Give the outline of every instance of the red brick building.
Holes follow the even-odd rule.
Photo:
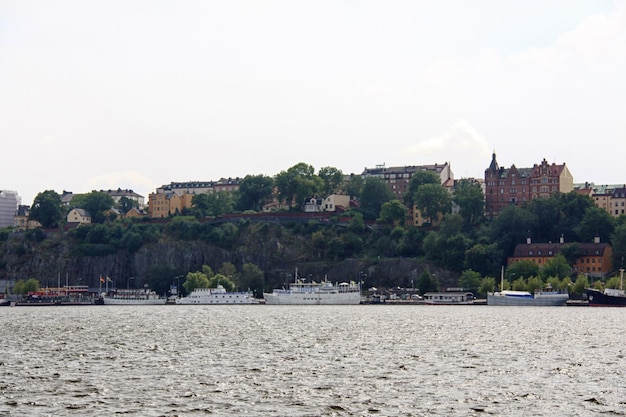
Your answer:
[[[514,165],[507,169],[498,165],[495,152],[493,153],[491,164],[485,171],[485,213],[488,218],[493,218],[509,205],[516,205],[520,206],[531,200],[539,198],[548,198],[556,192],[566,193],[573,190],[573,177],[565,164],[558,165],[554,163],[550,164],[544,159],[540,164],[536,164],[531,168],[518,168]]]

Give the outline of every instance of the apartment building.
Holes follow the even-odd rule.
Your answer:
[[[605,211],[613,217],[618,217],[626,214],[626,184],[610,185],[598,185],[587,182],[583,184],[574,184],[574,190],[578,193],[589,196],[597,207]]]
[[[536,164],[531,168],[518,168],[514,165],[507,169],[498,165],[494,151],[490,165],[485,171],[485,210],[487,218],[493,218],[509,205],[521,205],[531,200],[539,198],[548,198],[557,192],[566,193],[574,190],[573,177],[565,163],[558,165],[554,163],[550,164],[544,159],[540,164]]]
[[[607,243],[601,242],[599,238],[595,238],[594,242],[584,243],[575,243],[579,255],[575,261],[573,268],[573,272],[590,276],[590,277],[603,278],[612,272],[612,258],[613,254],[611,246]],[[517,244],[514,250],[513,256],[509,257],[507,261],[508,265],[524,260],[530,261],[535,263],[540,267],[545,265],[549,260],[557,255],[565,244],[562,241],[558,243],[533,243],[529,240],[524,244]]]
[[[363,179],[371,177],[377,177],[382,179],[394,193],[395,198],[402,201],[405,193],[408,189],[410,180],[415,173],[421,171],[430,171],[439,175],[442,185],[449,181],[454,179],[450,164],[447,162],[443,164],[436,163],[432,165],[407,166],[391,167],[386,167],[384,164],[378,165],[374,168],[365,168],[361,175]]]
[[[21,203],[21,199],[16,191],[0,190],[0,228],[9,227],[14,225],[14,218],[17,212],[18,207]]]
[[[217,181],[206,181],[174,182],[157,188],[155,193],[148,194],[148,215],[152,218],[163,218],[182,213],[184,209],[192,208],[192,200],[195,195],[206,194],[217,192],[227,192],[232,193],[239,189],[240,178],[222,178]]]

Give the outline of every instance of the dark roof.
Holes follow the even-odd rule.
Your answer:
[[[525,244],[519,244],[515,246],[513,257],[518,258],[544,256],[554,256],[559,253],[563,246],[573,244],[571,243],[527,243]],[[577,245],[581,254],[584,256],[593,256],[591,255],[603,256],[607,247],[609,247],[609,243],[572,243]]]

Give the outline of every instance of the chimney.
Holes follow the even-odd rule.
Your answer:
[[[529,236],[527,239],[527,244],[531,245],[529,244],[531,244],[531,239]]]
[[[563,244],[564,242],[564,237],[565,236],[561,235],[560,240],[560,244]]]
[[[594,239],[594,243],[600,243],[600,237],[598,236],[597,235]]]

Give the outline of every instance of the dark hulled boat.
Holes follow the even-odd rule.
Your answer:
[[[603,291],[589,288],[585,290],[588,300],[590,306],[626,307],[626,294],[623,289],[623,279],[624,269],[620,268],[620,289],[612,289],[608,288]]]
[[[624,290],[618,289],[606,289],[603,291],[588,288],[586,291],[587,299],[588,297],[589,306],[607,306],[626,307],[626,295]]]

